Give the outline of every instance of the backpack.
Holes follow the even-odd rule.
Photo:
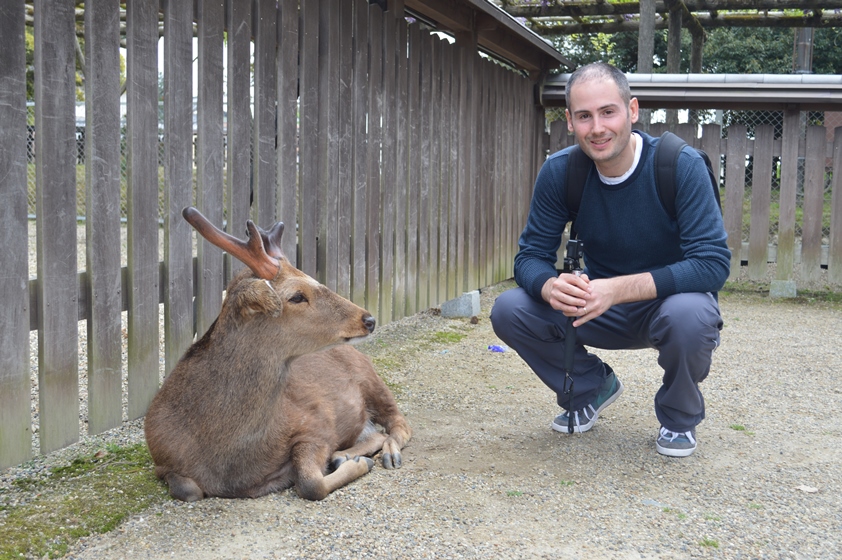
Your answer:
[[[675,205],[676,189],[675,179],[677,159],[683,147],[687,145],[680,137],[668,131],[663,133],[655,151],[655,182],[660,201],[670,218],[674,221],[677,217]],[[570,239],[575,239],[577,234],[575,223],[579,208],[585,183],[594,163],[581,149],[577,144],[568,155],[567,174],[566,201],[571,223]],[[721,211],[721,202],[718,179],[714,173],[710,159],[704,151],[694,148],[704,161],[707,169],[710,182],[714,194]]]

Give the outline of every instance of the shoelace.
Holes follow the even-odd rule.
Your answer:
[[[685,433],[671,431],[663,427],[661,427],[660,433],[661,437],[670,441],[671,442],[680,437],[686,438],[691,444],[695,444],[695,440],[693,437],[692,432],[683,432]]]
[[[575,426],[581,426],[581,422],[579,420],[579,416],[580,412],[585,419],[589,422],[595,415],[596,411],[590,403],[586,408],[581,409],[581,411],[574,411],[572,414],[568,413],[569,418],[571,416],[575,418]],[[593,414],[589,415],[588,408]]]

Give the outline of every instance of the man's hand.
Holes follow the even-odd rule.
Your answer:
[[[580,276],[564,273],[558,277],[548,279],[542,289],[542,296],[553,308],[562,312],[567,317],[577,317],[572,326],[577,327],[606,312],[611,306],[620,303],[649,300],[658,296],[651,273],[644,273],[613,278],[590,280],[584,273]]]

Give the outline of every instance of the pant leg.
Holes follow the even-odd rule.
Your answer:
[[[516,351],[545,384],[556,393],[558,405],[568,410],[571,406],[570,395],[565,394],[565,340],[567,317],[544,302],[535,300],[520,288],[514,288],[498,296],[491,313],[491,322],[497,336]],[[605,348],[618,348],[641,347],[642,342],[629,336],[630,331],[621,309],[618,307],[578,328],[572,376],[573,380],[572,409],[577,410],[592,402],[608,372],[602,361],[586,350],[584,344],[592,345],[588,341],[599,339],[602,344],[593,345]]]
[[[660,304],[649,322],[649,334],[652,346],[659,350],[658,364],[664,369],[663,383],[655,397],[655,410],[657,418],[665,428],[678,432],[690,431],[705,418],[704,400],[698,384],[706,378],[710,370],[713,353],[720,341],[720,331],[723,324],[717,302],[709,293],[686,293],[669,296]]]
[[[627,349],[656,348],[659,352],[658,364],[664,369],[663,383],[655,398],[656,415],[662,425],[674,431],[688,431],[704,419],[704,401],[698,385],[709,373],[713,352],[718,345],[722,322],[717,302],[710,294],[687,293],[674,295],[664,299],[618,305],[578,328],[573,373],[574,383],[573,410],[581,408],[592,401],[607,372],[600,359],[583,348]],[[559,405],[565,408],[569,406],[564,390],[564,342],[566,317],[543,302],[537,301],[518,288],[500,294],[492,310],[491,319],[496,334],[519,354],[546,385],[556,392]]]

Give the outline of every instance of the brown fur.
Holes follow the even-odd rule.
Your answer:
[[[374,462],[367,457],[381,451],[385,468],[401,467],[401,450],[411,437],[411,431],[388,388],[378,376],[368,358],[345,342],[364,339],[375,326],[369,313],[316,282],[281,258],[278,274],[270,281],[258,278],[248,269],[231,281],[220,315],[205,335],[188,350],[165,381],[148,410],[145,422],[145,433],[157,476],[166,481],[173,497],[190,502],[208,496],[231,497],[255,497],[293,486],[303,498],[315,500],[369,472]],[[374,423],[383,426],[385,433],[372,429]]]

